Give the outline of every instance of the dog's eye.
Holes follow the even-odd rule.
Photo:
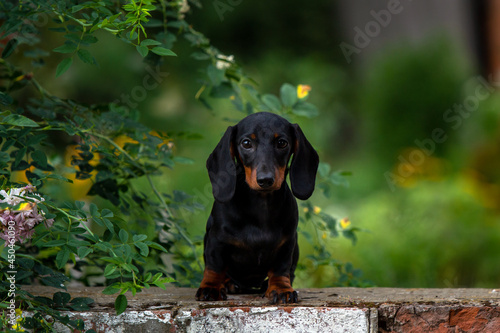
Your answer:
[[[250,140],[246,139],[245,139],[241,141],[241,146],[246,149],[248,149],[252,148],[252,142]]]
[[[277,147],[281,149],[286,148],[288,146],[288,142],[286,140],[282,139],[281,139],[277,141]]]

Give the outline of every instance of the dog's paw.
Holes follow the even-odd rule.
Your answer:
[[[291,289],[293,290],[274,290],[266,292],[265,296],[266,296],[270,299],[272,304],[280,304],[297,303],[298,301],[298,294],[295,290]]]
[[[268,289],[264,295],[270,299],[272,304],[277,304],[281,303],[285,304],[290,303],[298,303],[298,293],[292,288],[289,276],[284,276],[274,275],[272,272],[269,276]]]
[[[197,292],[195,296],[196,300],[199,301],[214,301],[227,300],[227,292],[225,288],[223,287],[219,288],[209,287],[200,287]]]

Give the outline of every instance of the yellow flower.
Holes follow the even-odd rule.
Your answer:
[[[350,222],[349,218],[346,217],[340,220],[340,224],[342,229],[346,229],[351,224],[351,220]]]
[[[308,96],[309,92],[312,88],[308,85],[303,85],[301,84],[297,86],[297,95],[299,99],[302,99]]]
[[[327,235],[325,231],[322,235],[322,239],[326,239],[327,237]]]
[[[303,213],[308,213],[309,212],[309,208],[308,207],[304,207],[303,211],[305,212]]]
[[[93,184],[92,178],[95,178],[96,171],[91,172],[92,177],[87,179],[77,179],[75,169],[73,172],[65,174],[66,177],[72,180],[73,183],[70,185],[66,184],[69,194],[71,198],[80,200],[84,199],[89,191]],[[64,157],[65,166],[71,169],[72,165],[73,156],[77,156],[80,152],[77,145],[67,145]],[[99,164],[99,155],[93,152],[93,159],[88,163],[94,167]],[[93,145],[91,147],[91,151],[98,147]]]
[[[16,323],[16,324],[13,325],[12,328],[14,330],[17,332],[25,332],[25,331],[22,327],[21,325]]]
[[[32,210],[35,205],[37,204],[29,202],[25,202],[20,204],[18,209],[16,210],[21,211],[27,211]],[[17,310],[16,311],[17,313]]]
[[[22,310],[18,308],[19,309],[15,309],[15,312],[17,316],[21,316],[22,314]]]
[[[320,213],[321,212],[321,208],[317,206],[314,206],[313,209],[314,214],[316,214],[316,215]]]
[[[115,143],[122,148],[124,147],[126,143],[136,144],[140,143],[126,135],[121,135],[114,139],[114,141]]]

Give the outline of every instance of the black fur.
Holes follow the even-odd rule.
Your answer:
[[[246,117],[236,125],[229,127],[206,162],[215,200],[207,225],[204,243],[205,276],[195,297],[199,300],[224,300],[227,292],[266,291],[266,295],[275,302],[297,302],[297,294],[291,287],[299,254],[297,239],[298,210],[295,197],[304,200],[310,197],[314,189],[316,173],[319,161],[318,155],[306,138],[298,125],[289,123],[286,119],[272,113],[262,112]],[[288,173],[288,163],[291,157],[290,173],[291,191],[285,180]]]

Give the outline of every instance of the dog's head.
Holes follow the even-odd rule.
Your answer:
[[[310,197],[314,189],[316,173],[319,161],[318,155],[306,138],[298,125],[292,124],[282,117],[271,113],[261,112],[246,117],[236,125],[228,127],[225,133],[207,161],[207,166],[215,200],[225,202],[231,199],[235,192],[238,166],[243,168],[245,175],[245,180],[250,189],[264,193],[280,189],[285,180],[288,163],[293,154],[292,161],[290,165],[290,176],[292,192],[298,198],[304,200]]]

